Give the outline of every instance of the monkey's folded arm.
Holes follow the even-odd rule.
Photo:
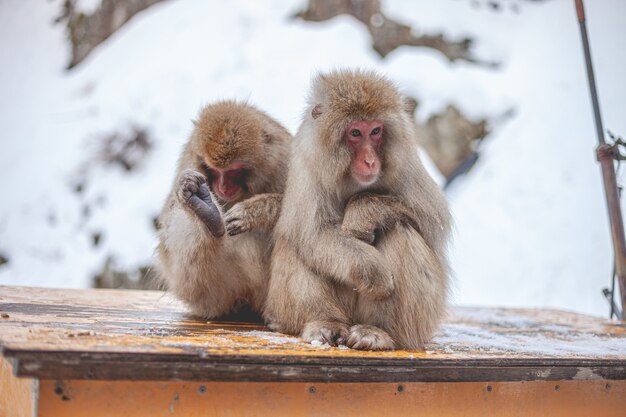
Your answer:
[[[236,204],[225,214],[224,218],[227,233],[231,236],[237,235],[249,231],[259,231],[271,234],[278,220],[282,203],[282,199],[283,195],[279,193],[266,193],[257,195]]]
[[[342,284],[352,286],[365,295],[373,299],[383,299],[389,296],[394,288],[393,276],[387,263],[376,248],[356,238],[347,235],[340,229],[339,225],[332,225],[316,231],[316,235],[305,238],[297,238],[291,242],[301,261],[310,269],[322,278],[334,280]]]
[[[366,192],[354,196],[348,201],[341,227],[343,232],[351,236],[370,244],[374,241],[376,232],[380,231],[384,232],[389,230],[397,224],[402,223],[413,228],[419,232],[419,228],[418,224],[415,220],[415,214],[398,198],[393,196],[377,194]]]

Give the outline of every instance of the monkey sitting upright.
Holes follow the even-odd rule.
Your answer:
[[[361,71],[339,71],[315,77],[304,119],[294,140],[286,189],[282,201],[282,207],[274,232],[275,244],[272,254],[271,279],[263,315],[274,330],[302,336],[306,340],[373,350],[420,347],[431,338],[445,311],[449,284],[446,252],[451,220],[445,196],[421,165],[417,154],[414,124],[405,108],[405,101],[390,81],[374,73]],[[259,195],[234,207],[226,218],[229,234],[237,234],[260,227],[267,228],[272,216],[255,218],[269,203],[280,204],[280,198]]]
[[[222,214],[234,204],[259,193],[281,193],[284,189],[292,135],[277,122],[264,113],[249,105],[232,101],[224,101],[206,107],[201,111],[190,138],[181,155],[173,187],[159,217],[158,269],[168,288],[188,304],[194,314],[207,318],[214,318],[231,312],[243,302],[248,302],[255,311],[260,312],[266,296],[271,248],[271,236],[263,231],[240,236],[225,236]]]

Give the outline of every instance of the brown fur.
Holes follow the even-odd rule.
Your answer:
[[[272,256],[271,279],[264,315],[270,326],[277,330],[298,335],[309,341],[317,340],[335,344],[343,343],[361,349],[420,348],[431,337],[444,314],[448,289],[448,269],[446,251],[451,219],[443,193],[425,171],[417,155],[414,127],[402,97],[388,80],[373,73],[358,71],[339,71],[317,77],[314,81],[308,109],[294,142],[288,178],[279,219],[274,232],[275,244]],[[384,124],[384,141],[380,151],[382,170],[377,182],[364,189],[350,177],[351,155],[342,139],[345,126],[356,120],[382,120]]]
[[[207,106],[201,111],[193,132],[181,155],[173,187],[160,215],[159,243],[157,250],[159,272],[168,288],[188,304],[195,314],[208,318],[213,318],[230,312],[244,302],[250,303],[255,311],[260,311],[265,298],[269,273],[269,257],[271,249],[271,240],[267,233],[258,232],[245,235],[215,237],[188,205],[189,193],[196,193],[199,186],[206,180],[206,167],[223,168],[235,161],[242,161],[251,166],[252,170],[246,180],[244,191],[236,201],[221,202],[212,193],[210,198],[221,213],[227,210],[235,203],[260,193],[280,193],[284,190],[291,136],[281,125],[264,113],[249,105],[232,101],[226,101]]]

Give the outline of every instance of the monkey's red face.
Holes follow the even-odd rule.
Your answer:
[[[362,120],[350,123],[346,129],[344,135],[344,139],[352,154],[352,159],[350,168],[353,179],[363,186],[367,186],[373,184],[379,177],[381,166],[381,161],[379,155],[380,147],[383,141],[383,131],[384,125],[382,121],[376,120]]]
[[[249,169],[246,164],[239,162],[235,162],[223,169],[219,169],[206,166],[212,191],[216,194],[218,198],[224,202],[228,202],[236,200],[245,188]]]

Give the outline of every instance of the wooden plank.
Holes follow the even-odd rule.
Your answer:
[[[0,358],[0,415],[16,417],[89,416],[192,416],[268,416],[357,415],[361,416],[378,415],[410,416],[417,415],[456,416],[565,416],[571,417],[597,415],[605,417],[622,416],[626,405],[626,381],[558,381],[442,383],[272,383],[230,382],[132,381],[43,380],[38,383],[29,378],[18,378],[13,375],[8,361]]]
[[[387,415],[396,417],[421,415],[480,417],[535,416],[549,416],[586,417],[591,416],[622,417],[626,408],[626,381],[564,381],[556,383],[544,381],[480,383],[351,383],[313,384],[309,383],[195,382],[115,382],[82,380],[78,381],[41,381],[40,417],[62,416],[69,417],[101,417],[114,415],[119,417],[166,416],[312,416],[357,415],[361,417]]]
[[[37,405],[39,388],[38,381],[31,378],[18,378],[13,375],[13,367],[9,361],[0,357],[0,416],[23,417],[32,417],[36,416]]]
[[[257,324],[215,322],[207,323],[189,316],[183,305],[166,293],[151,291],[81,290],[0,287],[0,347],[4,356],[15,359],[17,375],[61,379],[195,380],[371,382],[496,381],[626,379],[626,323],[552,310],[455,308],[434,341],[421,351],[367,352],[307,344],[296,338],[271,332]]]

